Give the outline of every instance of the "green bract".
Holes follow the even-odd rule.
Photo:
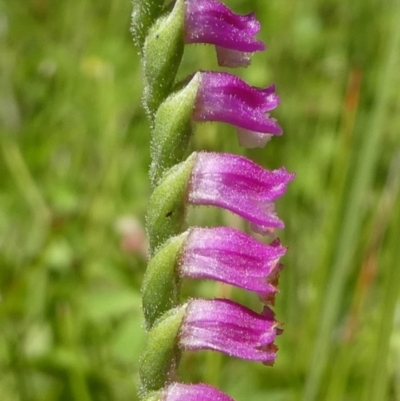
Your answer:
[[[184,221],[186,209],[186,195],[191,174],[196,155],[194,152],[187,160],[171,168],[162,178],[160,183],[154,190],[150,198],[147,217],[147,230],[149,241],[150,251],[150,255],[153,256],[160,246],[169,238],[180,233]]]
[[[146,38],[143,51],[144,86],[144,104],[147,112],[152,120],[157,109],[170,92],[183,54],[184,44],[183,40],[184,30],[184,0],[178,0],[171,12],[160,17],[151,28]]]
[[[143,307],[146,325],[148,329],[152,327],[154,323],[162,314],[178,305],[179,300],[178,296],[179,292],[179,277],[175,272],[180,254],[181,249],[187,237],[188,233],[184,233],[180,235],[172,238],[166,242],[149,262],[143,282],[142,289],[142,297]]]
[[[138,47],[142,48],[146,35],[150,27],[154,22],[160,13],[164,4],[164,0],[141,0],[143,1],[134,0],[133,2],[132,25],[131,30],[133,38],[135,43]]]
[[[170,95],[160,106],[157,112],[155,119],[154,129],[152,134],[151,149],[152,162],[150,170],[150,176],[153,187],[157,184],[163,172],[167,170],[184,159],[192,132],[192,118],[193,110],[200,82],[200,75],[198,72],[184,88],[177,91]]]
[[[186,309],[186,304],[175,309],[169,311],[155,324],[154,328],[149,331],[146,345],[141,360],[139,372],[141,386],[140,391],[141,395],[147,395],[149,392],[159,390],[168,383],[174,380],[174,373],[180,354],[177,344],[177,338]]]

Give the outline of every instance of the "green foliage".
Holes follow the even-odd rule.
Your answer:
[[[145,263],[142,227],[150,193],[149,173],[149,128],[141,105],[142,81],[140,62],[130,34],[131,1],[71,1],[27,0],[2,2],[0,9],[0,392],[5,401],[136,401],[139,354],[144,345],[139,290]],[[287,225],[282,240],[290,248],[284,263],[276,309],[278,319],[284,322],[284,333],[280,338],[278,359],[273,369],[206,352],[184,355],[180,374],[186,381],[204,381],[217,385],[239,401],[296,401],[301,399],[327,401],[400,401],[399,368],[400,348],[398,264],[399,193],[400,93],[398,26],[400,22],[398,2],[311,0],[295,2],[225,0],[234,10],[244,13],[254,10],[262,23],[260,37],[267,42],[268,51],[254,56],[251,68],[237,72],[254,86],[275,83],[282,103],[274,115],[284,127],[284,137],[271,141],[264,150],[247,150],[250,156],[271,169],[283,165],[298,175],[276,207]],[[193,147],[242,153],[234,139],[234,128],[214,124],[197,125]],[[186,47],[179,79],[201,68],[217,69],[214,49],[207,46]],[[184,293],[199,296],[223,296],[232,290],[234,298],[252,307],[259,303],[247,294],[215,283],[182,284]],[[222,211],[198,209],[189,212],[190,223],[213,226],[222,223],[243,227],[240,220]]]

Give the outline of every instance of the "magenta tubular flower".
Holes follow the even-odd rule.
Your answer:
[[[266,170],[244,157],[230,154],[199,152],[196,157],[189,186],[188,197],[189,203],[196,205],[211,205],[227,209],[241,216],[251,222],[254,230],[262,234],[267,234],[272,228],[283,228],[284,224],[276,215],[272,201],[285,193],[288,182],[294,178],[294,174],[288,173],[285,168],[270,171]]]
[[[263,51],[267,47],[261,42],[253,37],[260,29],[260,24],[255,18],[253,13],[241,16],[234,13],[225,5],[215,0],[186,0],[185,4],[186,8],[185,13],[185,43],[189,44],[196,43],[205,43],[215,45],[217,54],[218,62],[220,66],[231,67],[246,66],[250,64],[251,55],[257,51]]]
[[[266,246],[238,230],[227,227],[206,228],[195,228],[191,229],[185,244],[179,264],[180,275],[192,278],[217,280],[258,293],[265,302],[274,304],[274,295],[278,292],[276,286],[277,278],[282,265],[278,261],[286,252],[286,248],[281,245],[279,239]]]
[[[164,390],[163,396],[160,401],[233,401],[233,399],[217,389],[208,385],[202,384],[197,384],[193,385],[178,383],[173,383]]]
[[[231,74],[219,72],[201,72],[201,78],[193,115],[194,120],[200,122],[213,121],[225,122],[238,127],[239,140],[240,144],[247,147],[261,147],[269,140],[271,135],[282,135],[282,130],[276,120],[270,117],[268,112],[276,108],[279,103],[279,98],[275,92],[275,88],[273,85],[265,88],[256,88],[249,85],[239,78]]]
[[[189,302],[179,336],[179,344],[181,348],[194,351],[207,349],[221,352],[231,356],[249,360],[260,361],[271,366],[275,360],[277,348],[274,344],[275,336],[280,334],[279,323],[275,321],[273,312],[267,306],[262,314],[258,314],[249,309],[229,300],[221,299],[208,300],[196,299]]]

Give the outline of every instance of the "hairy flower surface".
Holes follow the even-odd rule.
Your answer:
[[[163,396],[160,401],[233,401],[231,397],[228,396],[222,392],[208,385],[203,384],[199,384],[191,385],[178,383],[174,383],[165,388]]]
[[[218,227],[214,228],[195,228],[191,229],[185,243],[179,265],[180,275],[198,279],[210,279],[220,281],[258,293],[263,299],[272,301],[277,290],[275,285],[280,268],[279,259],[286,253],[286,248],[281,245],[279,239],[266,246],[238,230],[227,227]]]
[[[237,127],[239,135],[239,140],[242,145],[248,147],[261,147],[269,140],[271,135],[282,135],[282,130],[276,120],[270,117],[268,112],[276,108],[279,103],[279,98],[275,92],[275,85],[264,88],[257,88],[249,85],[239,78],[229,73],[217,72],[210,72],[202,72],[193,115],[194,120],[199,122],[212,121],[216,121],[228,123]],[[247,141],[242,139],[247,137]]]
[[[199,152],[196,157],[189,186],[188,199],[191,204],[198,205],[211,205],[227,209],[243,217],[249,221],[258,233],[267,233],[273,228],[283,228],[284,224],[276,215],[272,201],[285,193],[288,182],[294,178],[294,174],[288,173],[285,168],[270,171],[264,169],[243,156],[221,153]]]
[[[256,33],[260,30],[260,24],[255,18],[253,13],[246,15],[237,15],[221,2],[213,0],[186,0],[185,3],[186,8],[185,13],[185,43],[189,44],[194,43],[205,43],[215,45],[217,54],[218,62],[220,66],[231,67],[245,66],[249,65],[251,56],[254,52],[265,50],[265,45],[254,37]]]
[[[218,351],[236,357],[249,360],[260,361],[266,364],[273,364],[276,356],[276,347],[273,343],[276,336],[281,332],[270,308],[265,308],[263,314],[258,314],[241,305],[226,299],[218,299],[208,300],[196,299],[189,301],[179,336],[179,344],[181,348],[188,350],[201,350],[208,349]]]

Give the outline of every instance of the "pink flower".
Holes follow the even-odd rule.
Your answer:
[[[250,58],[253,52],[265,50],[265,45],[260,41],[253,37],[260,29],[260,24],[255,18],[253,13],[241,16],[234,13],[222,3],[215,0],[186,0],[185,3],[186,8],[185,13],[185,43],[189,44],[194,43],[203,43],[212,44],[216,46],[218,62],[220,66],[231,67],[246,66],[250,64]]]
[[[258,314],[247,308],[230,300],[220,299],[207,300],[195,299],[188,302],[179,337],[179,346],[183,349],[196,351],[207,349],[221,352],[231,356],[249,360],[260,361],[271,366],[276,358],[276,347],[274,343],[276,335],[280,334],[279,323],[275,321],[274,314],[269,308],[265,307],[262,314]]]
[[[163,390],[163,395],[160,399],[160,401],[234,401],[230,397],[223,393],[219,390],[212,387],[208,385],[203,384],[199,384],[191,385],[179,383],[173,383]]]
[[[267,233],[273,228],[284,228],[284,223],[275,215],[274,205],[272,201],[284,194],[288,183],[294,178],[294,174],[287,172],[284,167],[273,171],[266,170],[244,157],[232,154],[199,152],[196,156],[189,185],[188,197],[189,203],[196,205],[210,205],[225,208],[243,217],[249,221],[257,232]]]
[[[218,227],[214,228],[191,228],[182,250],[179,265],[179,273],[183,276],[198,279],[211,279],[223,282],[258,293],[265,302],[273,304],[275,295],[278,291],[276,287],[277,278],[282,266],[278,261],[286,252],[286,248],[281,245],[279,239],[266,246],[240,231],[227,227]]]
[[[276,108],[279,103],[279,98],[275,92],[275,87],[271,86],[264,88],[256,88],[249,85],[239,78],[231,74],[219,72],[201,72],[201,77],[194,110],[193,119],[198,122],[211,121],[225,122],[236,126],[238,130],[239,141],[242,146],[249,147],[262,147],[270,139],[271,135],[282,135],[282,130],[276,120],[270,117],[268,112]]]

